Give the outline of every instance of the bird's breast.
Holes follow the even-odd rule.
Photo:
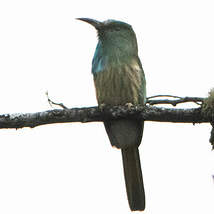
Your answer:
[[[96,96],[99,104],[116,105],[123,105],[127,103],[138,104],[143,104],[144,102],[142,75],[144,76],[142,68],[138,64],[134,59],[131,63],[124,64],[115,66],[105,66],[101,71],[100,67],[98,72],[94,75],[94,80],[96,91]]]

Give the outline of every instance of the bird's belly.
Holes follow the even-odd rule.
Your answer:
[[[94,78],[95,87],[96,89],[96,93],[98,104],[117,105],[123,105],[127,103],[138,104],[143,102],[143,98],[140,95],[140,90],[142,90],[141,73],[140,75],[141,70],[134,70],[127,66],[117,69],[110,69],[102,71],[96,74]]]

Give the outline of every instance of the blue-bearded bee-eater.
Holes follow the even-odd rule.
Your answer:
[[[139,105],[144,105],[146,101],[146,82],[144,73],[138,54],[138,50],[137,41],[135,33],[130,25],[124,22],[113,20],[109,20],[102,22],[88,18],[79,18],[77,19],[88,23],[97,29],[98,37],[98,42],[92,63],[92,74],[93,74],[96,91],[96,95],[99,106],[105,105],[110,106],[124,105],[128,104]],[[130,208],[132,211],[145,209],[145,195],[138,148],[141,142],[143,131],[144,123],[142,120],[132,119],[118,119],[112,120],[104,121],[104,125],[112,146],[121,149],[126,187],[127,194]]]

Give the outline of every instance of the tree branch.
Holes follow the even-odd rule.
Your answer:
[[[176,106],[178,104],[189,102],[193,102],[197,104],[197,105],[201,105],[205,98],[197,97],[182,97],[171,95],[155,95],[157,96],[152,96],[147,98],[147,103],[151,105],[164,104],[170,104],[174,106]],[[174,98],[174,100],[164,99],[161,100],[159,99],[152,100],[155,98],[158,98],[156,97],[167,97]]]
[[[30,127],[32,128],[41,125],[57,123],[76,122],[98,122],[113,119],[123,118],[138,119],[148,121],[168,122],[179,123],[201,123],[210,122],[214,119],[212,115],[202,113],[201,108],[181,109],[165,108],[161,108],[150,106],[134,106],[130,107],[124,106],[116,106],[111,108],[107,107],[101,110],[97,107],[80,108],[62,109],[57,109],[34,113],[28,113],[6,114],[0,115],[0,128],[16,128]]]

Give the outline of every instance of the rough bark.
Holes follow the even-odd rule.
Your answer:
[[[76,122],[98,122],[107,120],[111,119],[124,118],[135,118],[141,119],[147,121],[170,122],[177,123],[202,123],[213,122],[214,118],[213,116],[208,114],[204,115],[201,110],[201,108],[182,109],[172,108],[165,108],[149,106],[134,106],[130,107],[126,106],[119,106],[110,108],[106,107],[101,110],[97,107],[80,108],[62,109],[57,109],[34,113],[26,113],[6,114],[0,115],[0,128],[16,128],[30,127],[32,128],[41,125],[57,123]]]

